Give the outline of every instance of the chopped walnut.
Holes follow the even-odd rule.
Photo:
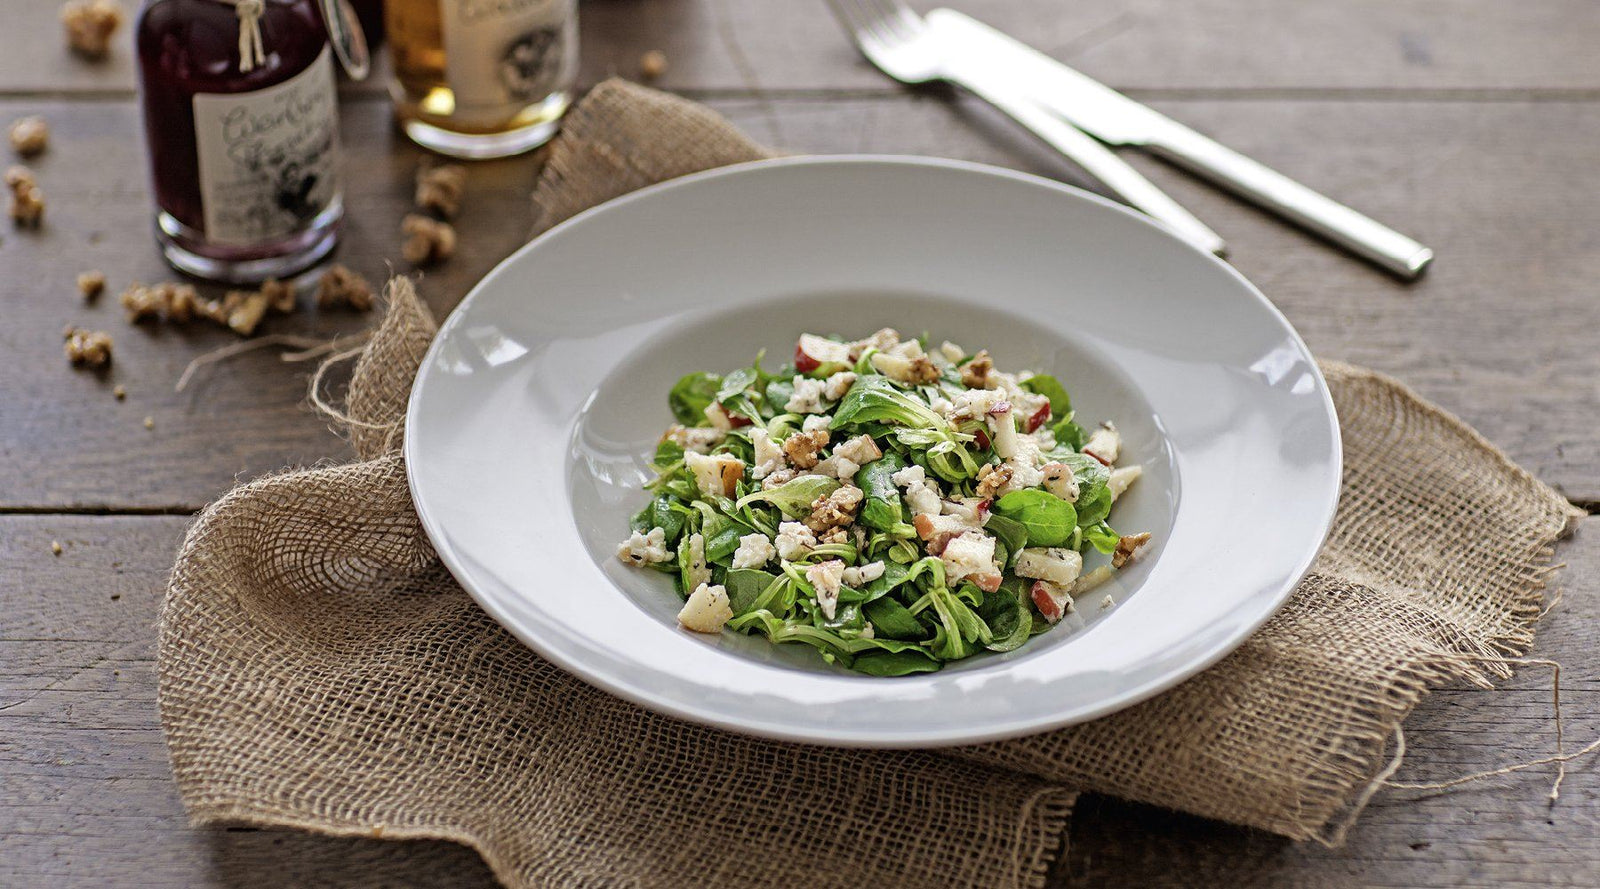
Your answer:
[[[453,255],[456,245],[456,233],[453,227],[447,223],[416,214],[409,214],[402,221],[402,231],[408,237],[402,246],[402,257],[413,265],[427,265],[445,261]]]
[[[982,467],[977,477],[976,496],[983,499],[992,499],[998,496],[999,492],[1012,481],[1015,469],[1007,464],[996,465],[990,464]]]
[[[825,428],[808,432],[803,431],[792,433],[783,443],[783,449],[792,465],[800,469],[810,469],[817,465],[819,452],[829,443],[830,434]]]
[[[829,530],[818,535],[818,540],[819,544],[844,544],[850,541],[849,529],[844,526],[837,526]]]
[[[1151,540],[1151,535],[1148,531],[1137,534],[1121,536],[1112,557],[1112,566],[1119,569],[1140,556],[1142,548]]]
[[[62,6],[61,15],[69,48],[86,58],[98,60],[105,57],[109,51],[110,39],[121,23],[123,16],[121,6],[112,0],[74,0]]]
[[[291,283],[278,281],[274,278],[268,278],[260,284],[259,292],[266,298],[269,309],[278,314],[292,314],[295,310],[297,304],[296,299],[297,294],[295,286]]]
[[[989,376],[993,369],[993,362],[987,350],[980,350],[972,359],[961,367],[961,381],[970,388],[979,389],[988,387]]]
[[[263,291],[228,293],[224,302],[232,301],[232,308],[228,310],[225,324],[236,333],[242,336],[249,336],[253,334],[271,306],[271,298]]]
[[[800,475],[798,471],[792,468],[783,468],[769,474],[762,480],[762,490],[769,490],[787,483]]]
[[[76,281],[78,290],[85,300],[91,302],[97,299],[104,290],[106,285],[106,278],[104,274],[96,269],[78,274]]]
[[[446,219],[452,218],[458,214],[467,176],[467,167],[459,164],[440,164],[419,168],[416,178],[414,202],[418,209],[431,211]]]
[[[187,323],[197,316],[209,316],[193,285],[167,282],[146,286],[136,282],[125,289],[118,299],[130,323],[160,320],[181,324]]]
[[[841,530],[854,522],[856,513],[865,497],[862,490],[853,486],[845,485],[835,489],[832,493],[813,502],[811,514],[804,520],[804,524],[819,535],[835,529]]]
[[[642,77],[647,80],[655,80],[665,73],[668,66],[665,54],[658,50],[650,50],[641,55],[639,62],[639,70]]]
[[[328,268],[319,281],[316,296],[316,305],[322,310],[346,308],[361,312],[370,311],[374,305],[374,298],[371,286],[365,278],[342,265],[333,265]]]
[[[41,116],[28,116],[13,121],[9,129],[9,138],[12,148],[22,157],[32,157],[43,152],[48,146],[50,132],[48,125]]]
[[[65,332],[65,354],[72,364],[99,370],[109,365],[112,359],[112,338],[104,332],[83,330],[69,327]]]
[[[52,540],[50,545],[53,555],[58,556],[62,555],[64,549],[60,541]]]
[[[126,399],[127,392],[125,387],[119,383],[113,390],[113,394],[116,399],[120,401]]]
[[[10,216],[17,225],[37,227],[42,217],[45,207],[43,192],[37,185],[30,170],[21,166],[13,166],[5,173],[5,183],[11,190]]]

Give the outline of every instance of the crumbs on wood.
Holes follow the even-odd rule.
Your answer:
[[[78,273],[76,280],[77,289],[86,302],[95,302],[103,292],[106,286],[106,276],[97,269]]]
[[[103,59],[109,52],[111,38],[123,20],[123,12],[121,6],[113,0],[74,0],[62,6],[60,14],[69,48],[85,58],[93,60]]]
[[[419,266],[440,263],[450,258],[454,253],[457,239],[455,230],[450,224],[417,214],[409,214],[402,220],[402,231],[407,237],[402,246],[402,256],[409,263]]]
[[[107,367],[111,363],[113,343],[112,338],[105,332],[85,330],[69,326],[64,332],[65,341],[64,350],[69,361],[75,366],[98,370]]]
[[[643,54],[639,61],[639,70],[642,77],[647,80],[655,80],[664,74],[668,68],[667,58],[664,53],[659,50],[651,50]]]
[[[220,300],[202,300],[193,285],[166,282],[148,286],[136,283],[124,290],[119,298],[130,323],[159,322],[182,325],[200,318],[229,328],[241,336],[251,336],[268,313],[289,314],[296,309],[296,291],[292,284],[268,278],[256,291],[230,291]]]
[[[467,167],[459,164],[432,164],[418,169],[413,203],[418,209],[432,212],[445,219],[454,218],[459,211],[467,177]]]
[[[21,227],[37,227],[42,219],[45,207],[44,195],[35,180],[31,171],[21,166],[12,166],[5,173],[4,180],[11,193],[9,213],[14,223]]]
[[[8,130],[9,141],[14,151],[21,157],[29,158],[43,153],[48,146],[50,133],[48,125],[42,117],[34,115],[20,118],[12,122]]]

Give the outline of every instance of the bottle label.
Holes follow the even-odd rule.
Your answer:
[[[201,93],[192,97],[203,217],[207,240],[221,244],[245,246],[284,237],[308,226],[339,194],[339,146],[337,108],[330,50],[326,47],[311,65],[290,79],[257,91],[227,94]]]
[[[562,73],[577,60],[566,58],[569,43],[568,31],[576,28],[575,0],[439,0],[447,80],[455,100],[454,118],[470,123],[476,118],[489,125],[504,123],[506,108],[534,103],[557,91],[565,79]]]

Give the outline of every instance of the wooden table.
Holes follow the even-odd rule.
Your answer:
[[[43,113],[56,133],[50,152],[34,164],[50,203],[42,232],[0,231],[0,656],[0,886],[489,886],[489,874],[470,852],[445,844],[334,840],[281,831],[189,829],[171,780],[155,709],[154,620],[172,554],[193,513],[239,478],[350,453],[305,406],[306,369],[257,352],[206,374],[181,395],[172,386],[190,358],[232,340],[223,330],[140,331],[123,324],[113,294],[130,281],[169,278],[153,247],[127,32],[107,63],[85,64],[61,50],[55,2],[0,0],[0,120]],[[968,0],[963,9],[1436,248],[1438,264],[1425,280],[1408,288],[1152,161],[1131,160],[1229,240],[1236,264],[1282,308],[1318,353],[1390,371],[1470,422],[1522,464],[1583,506],[1600,504],[1600,297],[1600,8],[1590,0],[1328,0],[1143,0],[1064,4],[1050,0]],[[1451,794],[1380,794],[1342,849],[1332,850],[1107,799],[1084,799],[1059,886],[1592,886],[1600,884],[1600,769],[1576,762],[1556,806],[1546,805],[1547,768]],[[672,65],[660,85],[707,102],[768,143],[799,151],[927,154],[991,162],[1078,182],[1079,174],[980,105],[939,91],[902,91],[859,62],[817,0],[588,0],[583,4],[584,82],[635,71],[642,51],[661,48]],[[1448,690],[1431,696],[1406,725],[1410,757],[1401,777],[1428,781],[1545,754],[1553,748],[1547,675],[1528,669],[1500,691]],[[393,135],[379,85],[345,88],[344,139],[363,159],[347,166],[348,229],[341,260],[376,279],[397,256],[398,230],[420,152]],[[1600,540],[1588,526],[1560,550],[1566,599],[1542,626],[1534,654],[1564,661],[1569,740],[1600,734]],[[423,294],[440,315],[526,235],[535,159],[475,165],[458,257],[421,280]],[[58,334],[65,323],[108,329],[116,338],[115,369],[103,379],[67,367]],[[267,330],[323,336],[358,329],[365,318],[303,314],[273,321]],[[88,308],[75,296],[74,275],[91,267],[107,272],[113,295]]]

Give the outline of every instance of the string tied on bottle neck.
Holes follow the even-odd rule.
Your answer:
[[[266,58],[260,26],[260,20],[264,12],[264,0],[231,0],[239,21],[239,72],[247,73],[256,67],[265,64]]]

